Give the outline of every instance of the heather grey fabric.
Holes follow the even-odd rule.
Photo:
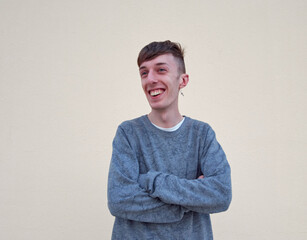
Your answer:
[[[108,188],[108,204],[111,214],[116,217],[113,230],[112,240],[134,240],[157,239],[161,240],[190,239],[194,240],[203,239],[213,239],[211,224],[209,214],[227,210],[231,201],[231,187],[230,168],[223,150],[217,141],[213,130],[208,124],[187,117],[179,129],[172,132],[165,132],[152,125],[147,116],[143,116],[132,120],[124,122],[118,127],[113,143],[113,150],[109,173]],[[204,175],[204,179],[197,179],[200,175]]]

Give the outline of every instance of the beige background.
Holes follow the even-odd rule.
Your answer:
[[[233,190],[233,201],[229,211],[211,216],[216,240],[303,240],[307,240],[306,145],[307,141],[306,92],[306,18],[307,5],[305,0],[270,0],[198,1],[160,0],[154,1],[52,0],[0,0],[0,106],[1,110],[0,127],[0,240],[90,240],[110,239],[114,219],[108,212],[106,196],[107,176],[111,152],[111,143],[118,125],[123,121],[148,113],[150,109],[141,88],[136,62],[137,54],[142,47],[151,41],[168,39],[180,42],[186,49],[186,65],[191,80],[180,100],[181,113],[210,123],[215,130],[232,166]]]

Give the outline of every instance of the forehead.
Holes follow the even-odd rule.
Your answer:
[[[177,62],[175,58],[172,54],[162,54],[164,55],[160,55],[155,58],[144,62],[140,65],[140,69],[145,67],[146,68],[152,67],[152,66],[165,64],[170,66],[171,67],[175,67],[177,66]]]

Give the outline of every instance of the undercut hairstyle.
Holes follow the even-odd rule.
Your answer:
[[[184,50],[179,43],[172,42],[168,40],[161,42],[153,42],[145,46],[140,52],[138,56],[137,62],[139,67],[140,67],[143,62],[151,60],[161,55],[166,54],[172,54],[175,58],[177,60],[178,66],[178,72],[181,74],[186,72],[184,60]]]

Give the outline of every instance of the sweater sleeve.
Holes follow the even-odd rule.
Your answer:
[[[156,198],[149,196],[148,192],[141,188],[138,182],[139,174],[139,165],[138,160],[127,138],[123,129],[120,126],[113,141],[113,150],[108,179],[108,206],[111,213],[114,216],[126,219],[143,222],[158,223],[166,223],[175,222],[181,220],[184,214],[188,210],[181,206],[173,204],[168,204]]]
[[[202,179],[189,180],[180,178],[174,175],[158,172],[151,171],[146,174],[142,174],[139,179],[139,182],[142,187],[147,190],[150,196],[157,198],[168,204],[174,204],[182,206],[192,211],[203,213],[215,213],[227,210],[230,204],[232,196],[230,171],[230,167],[227,160],[224,152],[216,139],[215,134],[211,127],[209,127],[206,136],[204,151],[200,159],[200,166],[204,178]]]

